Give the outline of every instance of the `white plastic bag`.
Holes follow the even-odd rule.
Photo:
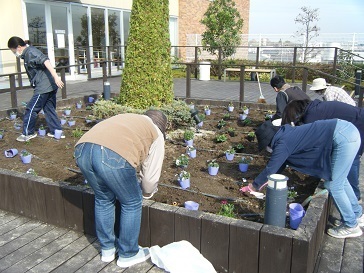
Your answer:
[[[157,266],[171,273],[216,273],[215,269],[209,261],[205,258],[200,253],[192,244],[187,241],[183,241],[175,242],[167,245],[161,248],[157,245],[149,248],[152,262]]]

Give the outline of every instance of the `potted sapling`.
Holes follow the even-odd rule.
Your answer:
[[[232,161],[234,159],[235,153],[236,152],[234,148],[232,147],[231,147],[225,151],[225,155],[227,160],[230,161]]]
[[[185,144],[188,146],[193,146],[193,144],[194,132],[191,130],[186,130],[184,133],[183,137],[184,137]]]
[[[212,160],[208,163],[208,171],[209,175],[215,176],[216,175],[217,175],[219,168],[219,164],[214,160],[216,159]]]
[[[228,130],[228,134],[232,137],[234,137],[236,135],[235,128],[231,127],[229,127]]]
[[[76,121],[71,117],[68,119],[68,124],[70,127],[74,126]]]
[[[190,187],[190,173],[184,170],[182,170],[178,176],[178,181],[182,189],[186,189]]]
[[[249,109],[245,104],[242,109],[244,114],[248,115],[249,113]]]
[[[82,107],[82,101],[80,101],[76,103],[76,107],[77,109],[81,109]]]
[[[204,107],[205,115],[211,115],[211,110],[209,106],[210,105],[205,105]]]
[[[38,135],[41,136],[45,136],[46,134],[46,130],[44,126],[44,125],[41,124],[39,127],[38,131]]]
[[[187,146],[186,152],[188,156],[189,155],[190,158],[195,158],[196,156],[196,148],[192,146]]]
[[[68,116],[71,114],[71,107],[66,107],[64,111],[64,113],[67,117]]]
[[[252,162],[253,158],[251,157],[245,157],[243,156],[239,161],[239,170],[242,172],[246,172],[248,169],[249,164]]]
[[[255,136],[255,132],[249,132],[247,135],[247,140],[251,142],[255,140],[256,134]]]
[[[21,159],[24,164],[28,164],[30,163],[32,158],[32,154],[30,153],[26,150],[22,150],[20,156]]]
[[[228,106],[228,110],[229,112],[233,112],[234,108],[234,106],[232,102],[230,102]]]
[[[175,161],[176,166],[179,167],[183,168],[187,168],[189,160],[188,156],[184,155],[186,154],[181,154]]]
[[[11,111],[10,114],[10,120],[15,120],[17,117],[17,113],[15,111]]]
[[[222,128],[226,125],[226,121],[222,119],[220,121],[219,119],[217,126],[220,130]]]

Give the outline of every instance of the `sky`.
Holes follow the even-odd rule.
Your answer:
[[[319,19],[317,25],[320,29],[319,33],[364,33],[364,0],[278,0],[274,1],[266,0],[250,0],[249,34],[293,34],[303,26],[302,24],[297,24],[293,21],[301,12],[300,8],[305,6],[314,9],[318,8]]]

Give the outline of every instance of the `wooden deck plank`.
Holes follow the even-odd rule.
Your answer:
[[[8,214],[4,214],[1,218],[0,216],[0,227],[5,224],[9,222],[19,218],[21,216],[11,213],[6,213]]]
[[[75,272],[78,273],[95,272],[100,272],[103,268],[107,266],[107,263],[102,262],[100,259],[100,255],[98,254],[92,258],[88,263],[84,265]]]
[[[62,236],[53,240],[52,242],[40,249],[39,249],[16,264],[10,267],[3,272],[9,273],[13,273],[15,272],[20,273],[25,272],[31,269],[40,263],[44,262],[50,257],[54,254],[60,251],[67,246],[77,239],[82,236],[81,234],[73,231],[69,231]]]
[[[95,237],[93,242],[92,242],[85,248],[72,257],[62,264],[59,267],[52,271],[52,273],[75,272],[82,267],[96,256],[100,255],[99,254],[99,245],[96,238]]]
[[[91,243],[95,241],[96,237],[86,236],[81,236],[75,240],[65,247],[58,251],[47,259],[32,268],[29,272],[36,272],[34,273],[43,272],[50,272],[55,269],[62,265],[78,253],[88,247]],[[62,272],[72,272],[65,270]],[[78,268],[72,271],[75,272]]]
[[[2,235],[24,224],[25,223],[30,221],[30,219],[22,217],[16,216],[10,216],[8,220],[10,221],[4,220],[4,222],[0,224],[0,235]]]
[[[38,233],[40,236],[34,240],[1,259],[0,260],[0,271],[4,270],[14,265],[28,256],[40,249],[67,232],[67,230],[54,227],[53,225],[43,224],[37,228],[33,231]]]
[[[32,222],[30,221],[26,223],[28,224],[21,225],[17,227],[12,229],[7,232],[0,235],[0,247],[21,236],[32,230],[41,225],[41,222]]]

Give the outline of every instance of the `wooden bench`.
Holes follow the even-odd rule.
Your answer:
[[[246,67],[245,72],[266,73],[270,73],[270,78],[273,78],[276,74],[276,70],[274,69],[261,69],[251,68],[247,68]],[[226,73],[229,72],[240,72],[240,68],[225,68],[224,71],[224,83],[226,79]]]

